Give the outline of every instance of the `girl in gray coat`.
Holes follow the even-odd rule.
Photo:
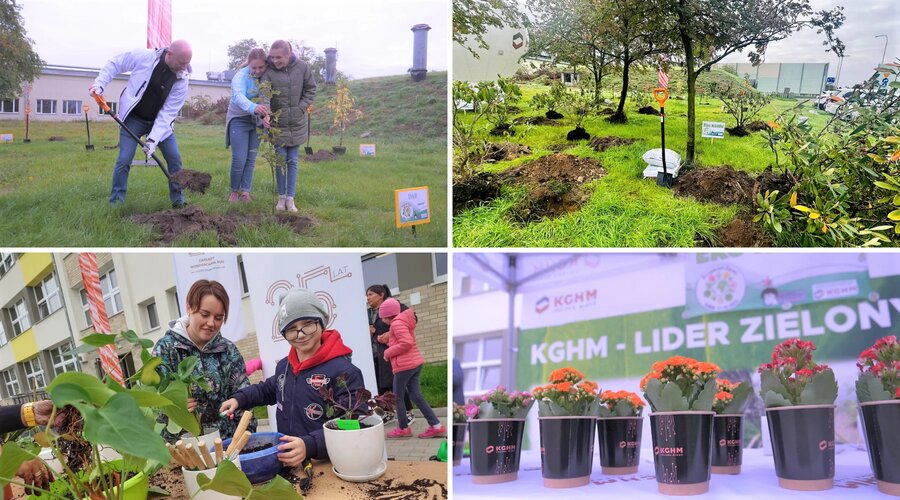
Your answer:
[[[280,159],[280,163],[276,168],[276,179],[279,195],[276,210],[297,211],[294,201],[298,172],[298,160],[299,148],[307,139],[307,108],[312,104],[316,90],[316,83],[312,72],[308,64],[300,60],[294,55],[290,44],[283,40],[277,40],[272,45],[267,62],[267,69],[261,79],[261,84],[271,82],[273,93],[270,109],[277,118],[271,125],[279,130],[275,138],[276,151]],[[285,165],[288,171],[285,176]]]

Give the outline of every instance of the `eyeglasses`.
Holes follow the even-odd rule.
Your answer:
[[[293,327],[281,333],[286,340],[291,341],[295,340],[299,337],[301,333],[305,336],[313,335],[317,331],[318,327],[318,322],[313,322],[305,325],[301,327]]]

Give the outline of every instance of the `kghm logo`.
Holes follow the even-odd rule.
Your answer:
[[[546,311],[549,307],[549,297],[543,297],[537,301],[535,305],[535,309],[536,313],[540,314]]]
[[[497,453],[505,453],[514,452],[516,449],[516,445],[502,445],[494,446],[490,445],[486,447],[485,452],[489,454],[496,452]]]
[[[831,441],[824,440],[820,441],[819,446],[820,451],[824,451],[828,448],[834,448],[834,441]]]
[[[554,297],[553,303],[554,307],[562,307],[586,303],[596,302],[597,298],[597,289],[566,294]]]
[[[720,447],[731,446],[742,446],[742,441],[740,440],[727,440],[723,438],[719,440],[719,445]]]
[[[619,448],[636,448],[640,446],[640,442],[638,441],[621,441],[619,444]]]
[[[654,448],[654,455],[663,456],[670,456],[672,457],[683,456],[683,447],[658,447],[658,446]]]

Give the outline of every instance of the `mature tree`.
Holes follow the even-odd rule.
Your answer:
[[[268,52],[269,44],[259,44],[252,38],[248,39],[243,39],[233,44],[228,46],[227,52],[229,60],[228,67],[229,70],[236,70],[244,64],[248,55],[253,48],[259,47]]]
[[[0,0],[0,55],[0,96],[7,98],[19,97],[23,85],[34,81],[39,75],[44,62],[32,48],[33,41],[27,38],[20,13],[20,7],[15,0]]]
[[[312,71],[317,78],[317,83],[324,83],[325,65],[325,59],[324,55],[317,53],[315,48],[304,45],[304,41],[298,41],[295,39],[289,39],[288,42],[292,47],[293,53],[301,60],[309,64]],[[259,47],[268,52],[270,46],[265,43],[261,45],[252,39],[244,39],[228,46],[229,70],[236,70],[245,62],[248,54],[254,48]],[[353,77],[337,70],[336,74],[337,80],[347,80]]]
[[[545,51],[551,54],[558,60],[577,66],[583,66],[589,69],[593,76],[595,104],[600,102],[602,79],[607,68],[613,60],[607,42],[604,21],[599,14],[595,0],[535,0],[528,5],[536,20],[531,35],[529,53],[538,53]]]
[[[474,39],[483,50],[489,48],[483,37],[490,27],[499,28],[504,26],[521,27],[528,27],[528,19],[518,8],[515,0],[453,0],[453,41],[467,48],[473,56],[478,57],[474,49],[465,44],[467,39]]]
[[[824,33],[826,38],[823,44],[839,55],[843,55],[844,45],[833,32],[843,24],[844,18],[842,6],[829,11],[813,12],[809,0],[757,0],[750,2],[743,0],[658,0],[660,7],[664,6],[676,16],[678,35],[682,46],[688,91],[687,141],[686,162],[693,163],[695,158],[696,112],[696,81],[701,72],[709,70],[714,64],[730,54],[754,46],[749,55],[751,62],[759,64],[769,43],[787,38],[795,32],[805,28],[816,28],[818,33]]]

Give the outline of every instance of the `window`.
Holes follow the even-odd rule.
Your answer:
[[[106,310],[107,316],[110,317],[122,311],[123,307],[115,270],[112,270],[100,277],[100,283]],[[90,316],[90,309],[87,296],[84,287],[80,292],[83,310],[87,326],[93,326],[92,320]]]
[[[22,298],[11,308],[7,309],[13,330],[13,337],[18,336],[30,328],[32,324],[29,317],[28,308],[24,298]]]
[[[2,372],[8,398],[20,393],[20,391],[17,374],[14,367],[10,369]]]
[[[448,273],[448,257],[446,253],[436,253],[432,254],[433,266],[433,282],[438,283],[446,282]]]
[[[38,286],[33,288],[40,320],[43,319],[62,307],[62,304],[59,287],[54,273],[51,274],[44,278]]]
[[[56,106],[57,100],[39,99],[37,101],[37,108],[36,112],[39,114],[56,114]]]
[[[15,261],[16,261],[16,257],[14,253],[0,253],[0,277],[4,276],[11,268]]]
[[[465,396],[479,395],[503,383],[502,370],[501,366],[503,355],[503,336],[498,336],[474,339],[456,343],[456,351],[464,372],[464,383],[463,388]]]
[[[82,100],[63,100],[62,107],[62,114],[75,115],[81,114],[82,110]]]
[[[9,341],[6,334],[4,326],[2,321],[0,321],[0,346],[2,346],[6,345]]]
[[[111,102],[107,101],[107,103],[111,110],[111,114],[117,114],[117,102]],[[107,114],[103,108],[99,108],[99,112],[102,116],[102,114]]]
[[[151,302],[145,306],[146,310],[149,328],[152,329],[156,328],[160,326],[157,311],[155,302]]]
[[[80,365],[79,358],[70,351],[74,350],[72,342],[70,341],[55,348],[49,350],[51,362],[53,366],[54,376],[67,372],[80,371]]]
[[[25,372],[27,389],[29,390],[34,389],[42,389],[46,387],[43,369],[40,361],[40,357],[37,356],[22,363]]]
[[[4,99],[0,101],[0,113],[19,113],[19,99]]]

